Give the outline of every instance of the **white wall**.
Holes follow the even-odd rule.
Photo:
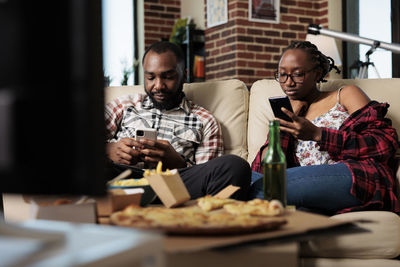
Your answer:
[[[193,19],[195,24],[196,24],[198,29],[204,29],[205,27],[205,15],[204,13],[205,5],[203,0],[181,0],[181,18],[187,17],[189,16]]]
[[[341,31],[342,31],[342,1],[329,1],[328,4],[328,28],[332,30]],[[342,61],[343,62],[342,41],[338,39],[335,39],[339,54]],[[330,76],[331,79],[338,79],[343,78],[342,73],[337,75],[335,71],[331,71]],[[342,70],[341,66],[338,67]]]

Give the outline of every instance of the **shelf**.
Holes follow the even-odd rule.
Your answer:
[[[186,28],[186,39],[183,43],[182,48],[185,53],[186,63],[186,67],[188,71],[187,78],[188,83],[199,81],[204,81],[204,77],[195,77],[193,73],[195,57],[196,55],[204,57],[205,55],[204,34],[204,30],[193,29],[189,24]]]

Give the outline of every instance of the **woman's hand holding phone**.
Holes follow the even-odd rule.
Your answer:
[[[289,133],[295,137],[296,139],[317,141],[315,142],[321,141],[322,132],[321,128],[316,126],[310,121],[304,117],[298,116],[292,112],[284,108],[282,110],[286,115],[292,119],[292,122],[287,121],[285,120],[279,119],[280,123],[280,130]]]
[[[292,122],[292,119],[286,114],[282,111],[282,107],[283,107],[292,112],[294,112],[293,111],[289,98],[286,96],[278,96],[276,97],[270,97],[269,100],[271,107],[275,117],[286,121]]]

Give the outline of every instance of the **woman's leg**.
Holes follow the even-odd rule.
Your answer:
[[[264,198],[263,187],[263,174],[253,171],[252,170],[251,178],[250,197],[250,199],[258,198],[262,199]]]
[[[361,205],[361,202],[353,196],[350,192],[352,185],[352,176],[350,171],[344,163],[338,163],[340,164],[326,165],[304,166],[287,169],[287,201],[288,205],[294,205],[298,208],[315,212],[328,213],[333,213],[342,209],[354,206]],[[252,175],[252,183],[250,193],[251,198],[263,198],[263,183],[262,174],[253,172]]]
[[[350,171],[346,165],[342,163],[337,164],[327,165],[304,166],[287,169],[287,201],[288,205],[294,205],[298,208],[302,209],[303,208],[307,209],[325,211],[329,213],[333,213],[339,210],[350,207],[361,205],[361,202],[350,193],[352,185],[352,176]]]

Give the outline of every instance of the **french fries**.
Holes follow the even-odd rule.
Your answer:
[[[167,175],[171,175],[172,174],[168,168],[164,173],[162,170],[162,163],[163,162],[159,161],[156,167],[156,169],[151,169],[153,170],[146,169],[144,172],[143,176],[145,177],[157,174]]]
[[[145,178],[142,178],[138,179],[126,179],[117,181],[111,184],[114,186],[134,186],[149,185],[149,183],[147,179]]]
[[[148,181],[145,177],[157,174],[166,175],[172,175],[171,171],[168,168],[164,173],[162,170],[162,163],[163,162],[159,161],[156,167],[156,169],[146,169],[143,174],[143,178],[137,179],[124,179],[113,182],[111,185],[116,186],[134,186],[149,185]]]

